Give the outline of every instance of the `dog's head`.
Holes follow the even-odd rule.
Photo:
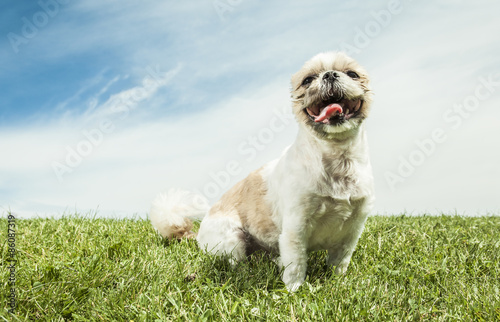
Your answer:
[[[357,129],[367,116],[372,99],[372,93],[369,86],[369,81],[367,73],[355,60],[343,53],[329,52],[316,55],[303,66],[291,79],[293,106],[293,111],[300,125],[312,131],[321,138],[332,139],[338,137],[344,137],[352,130]]]

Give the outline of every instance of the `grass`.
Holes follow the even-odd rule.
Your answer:
[[[442,216],[438,217],[378,216],[370,217],[346,275],[337,277],[324,264],[325,252],[317,252],[310,255],[307,281],[296,293],[288,294],[280,278],[280,272],[267,256],[260,254],[232,268],[224,261],[200,252],[195,241],[165,242],[157,235],[148,221],[128,219],[119,220],[88,218],[72,216],[59,219],[16,220],[17,282],[18,306],[14,315],[8,314],[7,299],[9,289],[7,264],[6,218],[0,220],[2,243],[0,280],[2,284],[0,315],[3,320],[24,321],[28,319],[90,321],[98,320],[111,321],[213,321],[273,320],[286,321],[420,321],[426,320],[447,321],[464,320],[491,321],[500,320],[500,217],[477,217]]]

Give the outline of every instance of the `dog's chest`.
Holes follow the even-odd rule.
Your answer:
[[[311,198],[311,207],[309,210],[308,219],[310,232],[308,240],[308,251],[327,249],[336,244],[340,243],[344,236],[350,232],[354,223],[356,222],[355,218],[360,205],[364,203],[364,198],[353,201],[349,199],[335,199],[326,197]]]
[[[340,199],[348,199],[352,196],[360,196],[364,194],[363,187],[367,186],[366,177],[364,174],[364,167],[359,164],[356,160],[342,155],[342,156],[330,158],[323,158],[320,170],[312,176],[315,177],[315,187],[312,189],[322,195],[329,196]],[[333,203],[329,200],[325,200],[325,206],[335,207],[339,206],[338,203]]]

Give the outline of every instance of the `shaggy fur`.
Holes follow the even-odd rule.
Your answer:
[[[328,264],[334,267],[338,275],[346,271],[374,199],[373,181],[363,121],[368,115],[372,97],[367,73],[356,61],[342,53],[321,53],[310,60],[291,78],[293,111],[299,124],[299,132],[295,142],[283,154],[280,158],[267,164],[230,189],[213,207],[209,208],[204,201],[192,195],[186,201],[187,192],[173,191],[156,199],[151,210],[151,222],[165,238],[177,238],[194,236],[189,218],[205,213],[197,237],[200,247],[206,251],[221,255],[228,255],[233,262],[243,259],[258,248],[279,255],[277,262],[283,267],[283,280],[289,290],[295,291],[305,280],[308,252],[318,250],[328,250]],[[317,116],[331,104],[342,107],[342,111],[320,122]]]

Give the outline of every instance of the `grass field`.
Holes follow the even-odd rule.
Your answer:
[[[273,320],[286,321],[416,321],[426,320],[447,321],[463,320],[491,321],[500,320],[500,217],[474,217],[442,216],[437,217],[379,216],[370,217],[346,275],[339,277],[324,265],[325,252],[310,254],[307,282],[296,293],[288,294],[280,278],[280,272],[267,256],[259,254],[233,268],[225,262],[199,251],[195,241],[165,242],[157,235],[147,220],[127,220],[96,219],[71,216],[60,219],[17,220],[15,246],[17,251],[16,284],[18,303],[14,316],[8,313],[9,277],[8,263],[7,220],[1,218],[2,256],[1,281],[4,287],[0,297],[2,304],[0,315],[3,320],[24,321],[28,319],[90,321],[96,320],[111,321],[213,321]]]

